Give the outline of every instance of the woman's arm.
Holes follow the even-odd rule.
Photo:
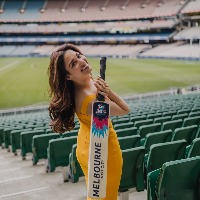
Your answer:
[[[110,115],[113,116],[125,115],[129,113],[130,111],[129,105],[124,101],[121,97],[111,90],[109,90],[108,94],[108,98],[106,98],[106,102],[110,105]]]

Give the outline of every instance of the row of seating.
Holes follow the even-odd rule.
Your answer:
[[[196,121],[190,119],[192,123],[187,122],[187,126],[182,126],[182,124],[188,120],[188,115],[181,119],[181,128],[174,127],[171,130],[169,124],[166,130],[161,130],[165,122],[154,123],[156,118],[145,119],[133,121],[129,120],[140,116],[130,115],[130,116],[114,118],[112,120],[116,130],[123,155],[124,162],[122,179],[119,192],[124,192],[135,186],[138,191],[143,191],[148,185],[148,175],[154,168],[159,166],[162,167],[163,163],[179,158],[189,158],[193,156],[199,155],[199,116],[194,117]],[[79,126],[77,124],[76,129],[70,133],[65,133],[61,135],[53,133],[47,124],[48,119],[45,116],[40,122],[34,119],[32,124],[20,123],[18,118],[13,124],[13,129],[10,127],[12,120],[8,119],[2,121],[0,125],[0,132],[3,128],[3,138],[9,138],[7,134],[9,131],[5,131],[5,125],[10,128],[10,141],[12,145],[12,151],[14,149],[13,144],[17,143],[19,148],[21,148],[21,153],[24,159],[27,153],[32,152],[33,156],[33,164],[35,165],[41,159],[47,159],[46,172],[53,172],[58,166],[69,166],[68,176],[65,180],[66,182],[69,178],[72,182],[78,182],[79,177],[83,176],[83,173],[78,162],[75,155],[76,149],[76,139]],[[167,148],[166,153],[173,147],[172,154],[168,153],[166,158],[164,158],[164,153],[160,149]],[[15,142],[12,142],[16,131],[19,134]],[[147,120],[151,120],[151,124],[144,124],[142,123]],[[194,104],[192,104],[190,111],[194,108]],[[128,120],[124,124],[122,120]],[[19,130],[13,130],[18,126]],[[163,159],[159,159],[158,153]],[[133,169],[129,174],[129,168]],[[176,148],[178,153],[175,155]],[[128,127],[124,126],[128,123]],[[34,131],[37,134],[33,134]],[[153,159],[153,165],[151,159]],[[197,98],[196,96],[193,100]]]

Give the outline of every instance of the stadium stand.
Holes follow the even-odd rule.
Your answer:
[[[123,129],[117,129],[117,132],[120,144],[123,151],[124,162],[122,179],[119,190],[121,199],[123,199],[126,193],[135,188],[139,191],[143,191],[145,185],[146,175],[150,176],[149,172],[162,166],[166,161],[179,159],[194,155],[199,155],[197,144],[199,133],[197,133],[197,126],[199,132],[199,116],[189,117],[190,113],[198,112],[200,103],[199,98],[199,93],[194,94],[184,95],[168,95],[157,97],[153,97],[131,100],[127,100],[131,108],[131,112],[129,115],[122,117],[114,117],[112,118],[114,126],[122,127],[128,124],[129,128]],[[49,118],[46,111],[39,111],[35,113],[20,114],[2,116],[2,119],[0,123],[0,135],[2,148],[5,146],[5,136],[2,140],[2,135],[9,134],[5,131],[21,126],[24,129],[11,131],[11,142],[13,153],[15,153],[17,149],[15,145],[19,142],[19,137],[24,138],[22,141],[21,152],[24,156],[26,152],[33,157],[32,161],[35,166],[39,159],[46,159],[47,166],[46,170],[53,172],[58,167],[64,167],[69,166],[68,179],[72,182],[77,182],[83,175],[77,163],[77,160],[74,154],[73,145],[76,144],[76,135],[68,138],[65,137],[71,135],[68,133],[63,134],[61,139],[57,134],[48,133],[50,128],[49,123]],[[181,128],[177,128],[172,132],[171,130],[161,131],[160,130],[161,125],[159,124],[158,129],[152,129],[152,127],[157,126],[155,121],[161,117],[166,116],[170,122],[175,121],[171,117],[182,115],[180,120],[175,120],[181,123]],[[133,159],[129,158],[128,154],[133,155],[134,153],[136,161],[138,158],[135,152],[140,152],[140,159],[136,162],[129,162]],[[137,166],[142,166],[143,161],[147,167],[147,173],[141,169],[136,171]],[[144,139],[144,143],[139,143],[140,137],[144,127],[146,128],[143,134]],[[143,125],[144,122],[150,120],[151,125]],[[192,145],[187,148],[187,154],[185,155],[186,144]],[[18,135],[17,140],[13,143],[14,135]],[[71,133],[72,135],[77,134],[77,130]],[[147,155],[144,158],[144,153],[149,154],[149,159]],[[175,154],[175,147],[179,153]],[[52,140],[51,136],[59,138],[53,139]],[[76,130],[79,127],[77,123]],[[132,172],[128,169],[134,169]],[[141,164],[134,165],[139,162]],[[163,127],[166,122],[163,122]],[[30,131],[26,130],[28,127]],[[41,135],[34,135],[37,133]],[[188,141],[182,140],[183,138]],[[147,177],[147,182],[149,181]]]
[[[169,16],[174,16],[183,6],[179,0],[174,0],[164,1],[164,3],[161,3],[155,0],[149,1],[142,0],[138,1],[134,0],[132,1],[116,0],[111,0],[102,2],[94,1],[85,1],[81,0],[71,1],[73,0],[68,1],[66,5],[64,0],[54,2],[52,1],[35,1],[34,3],[30,0],[25,4],[23,14],[19,13],[18,9],[22,8],[22,1],[14,2],[16,1],[5,1],[4,9],[5,9],[1,16],[0,21],[9,22],[9,21],[14,22],[18,21],[21,22],[30,21],[35,22],[76,21],[83,21],[108,20],[148,18],[152,17]],[[134,12],[131,11],[134,10]],[[112,14],[115,13],[115,15]]]
[[[196,13],[200,12],[200,1],[198,0],[193,0],[191,1],[185,6],[181,12],[182,13],[186,14],[187,13]]]

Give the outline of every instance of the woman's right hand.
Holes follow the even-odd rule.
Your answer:
[[[108,96],[110,89],[108,83],[103,80],[99,75],[97,78],[97,80],[95,80],[94,85],[95,85],[97,89],[97,93],[103,95],[104,97]]]

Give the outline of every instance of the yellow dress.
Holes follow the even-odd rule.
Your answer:
[[[106,198],[100,199],[103,200],[117,200],[119,186],[122,172],[122,161],[123,163],[121,150],[119,144],[115,130],[113,128],[111,121],[109,121],[109,129],[108,148],[108,152],[107,173],[107,187]],[[77,158],[80,164],[85,176],[86,184],[88,183],[88,164],[89,150],[90,134],[91,120],[91,116],[86,114],[87,107],[90,102],[97,97],[94,95],[88,95],[83,102],[82,106],[81,111],[80,113],[76,113],[78,118],[79,118],[80,123],[80,127],[78,135],[77,144],[77,148],[76,152]],[[87,198],[87,200],[93,200],[95,199]]]

